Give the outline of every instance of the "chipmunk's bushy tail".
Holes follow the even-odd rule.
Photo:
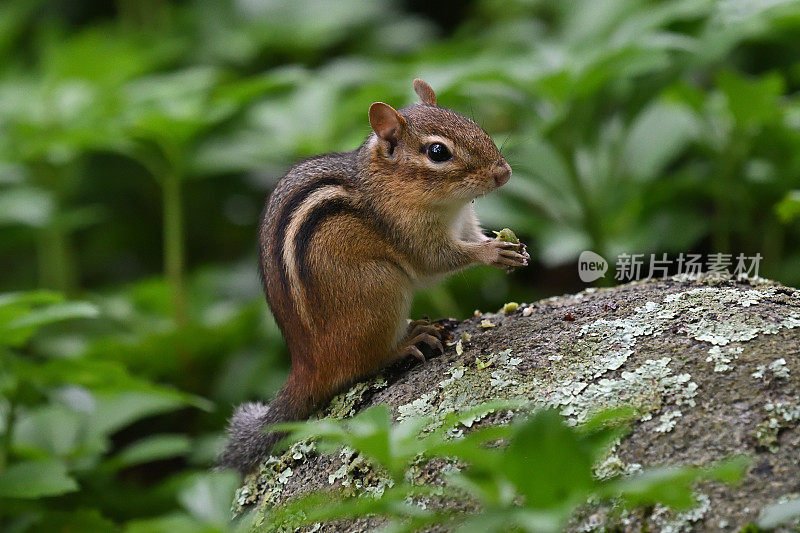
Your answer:
[[[242,404],[234,411],[227,429],[229,439],[225,448],[218,458],[218,466],[225,468],[234,468],[244,475],[253,470],[262,460],[268,456],[273,446],[286,434],[264,431],[267,426],[278,423],[298,420],[307,416],[307,410],[295,405],[292,400],[290,391],[285,386],[275,399],[268,405],[256,402]]]

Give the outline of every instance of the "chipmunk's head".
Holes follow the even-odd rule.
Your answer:
[[[398,110],[383,102],[373,103],[369,110],[369,118],[374,134],[366,141],[371,153],[371,164],[378,173],[394,183],[395,187],[416,195],[416,201],[432,205],[468,202],[505,184],[510,178],[511,168],[486,132],[472,120],[448,109],[438,106],[433,89],[421,79],[415,79],[413,85],[422,103]]]

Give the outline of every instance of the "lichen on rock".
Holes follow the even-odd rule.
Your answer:
[[[388,404],[397,420],[424,415],[440,421],[449,413],[496,400],[518,400],[534,406],[554,406],[574,425],[599,410],[622,405],[634,406],[638,415],[631,431],[595,469],[598,476],[624,475],[655,465],[685,464],[702,465],[743,452],[754,457],[746,480],[734,489],[706,482],[700,489],[700,508],[680,515],[658,507],[646,513],[612,513],[596,508],[579,513],[571,527],[582,529],[613,527],[634,531],[643,526],[658,530],[735,529],[755,520],[762,507],[795,490],[800,471],[797,465],[800,430],[800,292],[766,280],[736,281],[718,277],[640,282],[609,289],[590,289],[578,294],[552,298],[496,314],[482,314],[460,323],[453,334],[458,340],[444,354],[421,365],[405,361],[339,395],[319,416],[347,417],[371,405]],[[268,459],[239,492],[239,508],[265,509],[301,492],[345,485],[358,493],[379,494],[386,479],[352,454],[295,453]],[[435,478],[443,465],[426,465],[420,482]],[[505,415],[486,418],[493,423],[508,419]],[[345,522],[331,530],[348,531]],[[419,474],[420,464],[409,469]]]

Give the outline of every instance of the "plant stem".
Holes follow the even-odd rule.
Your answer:
[[[714,211],[711,236],[712,252],[717,253],[729,253],[731,248],[731,229],[733,225],[735,214],[732,200],[734,192],[736,173],[742,160],[746,157],[746,144],[745,146],[735,132],[729,145],[722,155],[720,167],[714,178]]]
[[[604,257],[606,256],[605,243],[605,238],[602,227],[602,220],[598,212],[597,207],[591,198],[578,175],[578,168],[573,168],[569,174],[574,191],[582,210],[582,218],[581,222],[584,230],[589,237],[592,251]],[[612,263],[612,277],[601,277],[596,283],[603,286],[609,286],[613,285],[613,261]]]
[[[182,202],[181,193],[181,178],[178,172],[173,170],[165,173],[162,186],[163,202],[163,230],[164,266],[166,277],[171,288],[173,308],[173,316],[176,326],[181,327],[187,323],[186,308],[185,275]]]
[[[39,164],[34,167],[37,183],[44,187],[51,192],[55,206],[52,218],[47,223],[39,232],[37,238],[37,255],[39,282],[41,287],[57,290],[68,294],[74,292],[76,285],[76,269],[71,251],[69,231],[59,219],[62,212],[61,206],[63,202],[65,183],[72,168],[57,167],[49,164]]]
[[[51,223],[46,227],[42,229],[39,236],[38,253],[40,285],[46,288],[57,290],[68,294],[72,293],[75,287],[73,266],[69,251],[68,237],[56,223]]]
[[[2,441],[0,441],[0,473],[4,472],[7,466],[13,439],[13,433],[16,417],[15,407],[12,401],[8,400],[8,410],[5,417],[4,426],[4,432],[2,436]]]
[[[764,259],[759,272],[760,276],[769,276],[775,279],[780,279],[782,263],[784,236],[786,227],[773,217],[768,218],[768,223],[764,226],[763,247],[763,253]],[[753,251],[760,251],[754,248]]]

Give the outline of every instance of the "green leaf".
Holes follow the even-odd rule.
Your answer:
[[[504,454],[503,460],[500,464],[502,472],[525,498],[526,506],[535,509],[548,509],[583,499],[590,493],[596,483],[592,474],[592,465],[597,452],[585,443],[576,430],[565,425],[562,417],[555,410],[544,410],[535,414],[517,428],[511,436],[512,441]]]
[[[82,302],[70,302],[56,305],[52,305],[32,311],[26,315],[10,322],[2,327],[9,330],[27,328],[38,328],[51,323],[76,318],[92,318],[98,315],[97,307],[91,304]]]
[[[624,161],[634,178],[641,181],[649,181],[659,176],[667,165],[682,153],[690,142],[696,137],[699,131],[699,122],[693,111],[688,106],[666,101],[656,101],[641,112],[636,118],[629,129],[623,148]]]
[[[48,43],[43,52],[43,68],[53,77],[64,79],[79,79],[93,82],[103,87],[107,87],[109,95],[124,82],[148,72],[159,63],[169,59],[169,54],[165,53],[168,40],[163,38],[152,44],[143,41],[130,34],[119,30],[113,25],[96,25],[87,27],[81,31],[53,43]]]
[[[83,357],[74,359],[52,358],[40,363],[31,363],[28,359],[20,358],[14,366],[16,375],[42,388],[52,388],[63,385],[78,385],[98,393],[103,392],[108,393],[137,392],[157,397],[166,398],[207,410],[213,407],[207,400],[169,387],[154,384],[144,378],[133,375],[122,362],[99,360],[95,357]]]
[[[125,533],[217,533],[221,530],[205,527],[202,523],[185,513],[179,512],[174,512],[164,516],[148,519],[132,520],[126,524],[124,529]]]
[[[53,323],[76,318],[95,318],[98,314],[98,310],[94,305],[83,302],[68,302],[48,305],[27,311],[19,316],[9,317],[0,312],[0,345],[18,346],[25,343],[40,328]]]
[[[727,98],[730,111],[739,125],[746,128],[751,128],[779,121],[781,114],[781,107],[778,102],[785,90],[783,77],[775,72],[768,74],[756,79],[750,79],[733,72],[723,72],[718,76],[717,81],[722,91]]]
[[[352,418],[339,421],[325,419],[316,421],[275,425],[270,429],[293,432],[291,436],[284,440],[284,445],[290,441],[318,439],[318,449],[329,450],[344,446],[352,447],[387,470],[397,484],[402,480],[409,462],[420,454],[443,457],[463,457],[470,459],[484,452],[480,446],[489,440],[496,440],[508,434],[508,427],[490,427],[472,433],[465,440],[452,440],[447,438],[448,431],[458,424],[496,410],[507,409],[520,405],[519,402],[491,402],[467,410],[451,413],[439,422],[439,428],[420,438],[424,428],[435,421],[430,417],[418,417],[406,419],[395,425],[387,405],[379,405],[366,409]]]
[[[505,533],[511,531],[525,531],[539,533],[555,533],[563,531],[563,518],[560,513],[541,511],[522,508],[511,508],[509,509],[494,509],[469,517],[461,523],[455,531],[459,533],[490,533]]]
[[[87,431],[90,424],[91,413],[81,412],[67,408],[57,403],[47,403],[21,412],[15,429],[14,440],[15,449],[44,452],[51,457],[69,458],[73,459],[78,455],[86,454],[90,455],[103,453],[108,445],[105,435]]]
[[[126,107],[125,120],[127,129],[132,137],[148,142],[152,141],[160,146],[172,165],[183,165],[184,151],[192,141],[208,127],[227,118],[236,110],[235,101],[229,98],[219,102],[213,101],[213,91],[219,80],[219,71],[210,67],[196,67],[181,71],[139,78],[127,86],[124,92]]]
[[[594,414],[577,428],[581,431],[589,433],[609,427],[617,427],[623,424],[627,424],[635,421],[641,414],[631,406],[621,406],[604,410]]]
[[[114,533],[119,531],[118,526],[112,521],[106,518],[96,509],[70,509],[67,511],[61,511],[56,509],[48,508],[43,514],[39,523],[46,526],[47,531],[56,531],[64,533],[71,532]]]
[[[636,475],[623,479],[618,482],[619,491],[623,500],[631,507],[636,507],[658,503],[680,510],[692,507],[696,502],[692,489],[692,484],[698,477],[694,471],[677,467],[656,467]]]
[[[27,306],[58,303],[63,301],[63,296],[57,292],[46,290],[35,290],[31,291],[25,291],[6,293],[0,294],[0,308],[13,305],[19,306],[23,305]],[[19,314],[23,314],[21,310]]]
[[[164,434],[144,438],[132,444],[123,450],[110,461],[115,468],[124,468],[139,464],[185,455],[191,451],[191,441],[188,436],[175,434],[171,435]]]
[[[789,223],[800,217],[800,190],[793,190],[788,192],[787,192],[783,199],[775,206],[775,211],[782,222]]]
[[[55,203],[51,193],[41,189],[30,187],[16,187],[9,190],[3,190],[0,194],[0,226],[5,225],[18,224],[40,228],[51,222],[55,209]]]
[[[28,461],[12,465],[4,472],[0,474],[0,497],[29,499],[64,494],[78,490],[78,484],[68,474],[64,464],[57,461]]]
[[[701,469],[701,474],[704,479],[711,479],[729,484],[733,484],[739,482],[744,475],[751,461],[750,457],[746,455],[739,455],[721,461],[706,469]]]
[[[647,470],[639,474],[609,482],[603,490],[607,496],[614,497],[616,492],[628,506],[634,507],[659,503],[677,509],[687,509],[696,503],[693,492],[693,483],[705,479],[711,479],[731,484],[739,480],[743,475],[750,461],[747,456],[738,456],[705,468],[689,467],[658,467]]]
[[[441,496],[445,494],[449,497],[458,497],[454,492],[448,491],[446,487],[415,486],[404,482],[394,486],[386,488],[381,497],[370,497],[346,496],[341,491],[321,490],[305,494],[293,499],[284,505],[274,507],[268,511],[268,519],[270,523],[288,526],[289,530],[304,524],[372,515],[398,517],[422,524],[429,523],[439,523],[448,518],[450,514],[436,513],[428,509],[422,509],[408,501],[415,496]],[[419,528],[405,527],[402,531],[415,531]]]
[[[149,392],[100,393],[96,394],[97,406],[91,418],[91,430],[104,434],[109,434],[133,422],[149,416],[171,411],[186,406],[187,402],[184,395],[178,393],[149,391]]]
[[[230,524],[230,507],[233,496],[240,483],[238,474],[226,471],[221,471],[196,475],[189,485],[179,493],[179,500],[183,507],[187,509],[191,515],[202,523],[224,528]]]
[[[320,438],[319,446],[324,450],[346,445],[356,449],[392,472],[397,471],[406,456],[402,447],[389,435],[392,431],[392,418],[387,406],[383,405],[378,405],[365,410],[352,418],[340,421],[322,420],[303,423],[279,424],[271,428],[278,430],[288,430],[293,432],[291,441],[313,438]]]

